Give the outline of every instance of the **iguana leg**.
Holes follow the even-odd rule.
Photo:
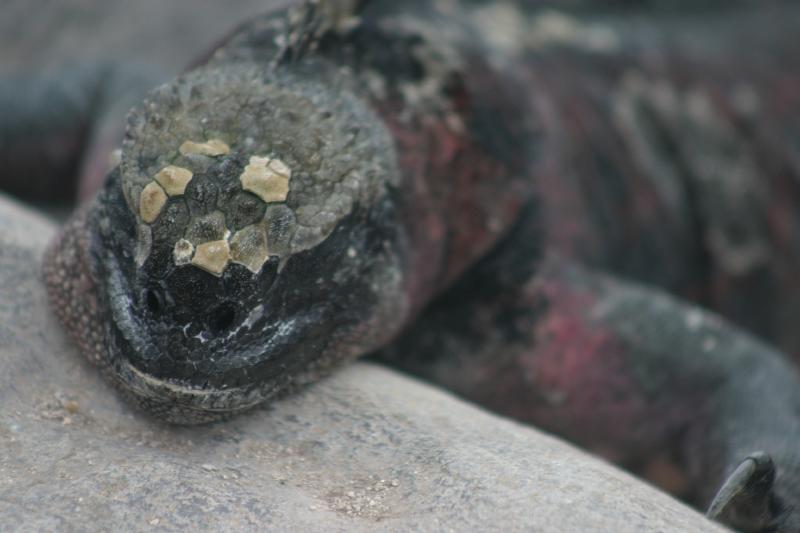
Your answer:
[[[800,382],[795,369],[779,353],[714,316],[665,294],[551,258],[544,261],[537,274],[519,286],[497,284],[488,279],[468,279],[455,287],[382,357],[393,365],[441,385],[489,409],[561,435],[590,450],[599,451],[621,463],[643,461],[668,447],[677,450],[694,490],[693,500],[705,509],[724,480],[751,454],[764,450],[777,466],[777,481],[766,499],[770,504],[769,521],[789,520],[792,527],[797,527],[798,515],[780,516],[778,510],[800,505]],[[746,497],[732,504],[740,507],[753,502]],[[719,517],[725,519],[736,514],[730,512]]]
[[[25,199],[54,203],[72,203],[77,197],[88,198],[100,184],[107,173],[109,154],[120,141],[127,110],[161,79],[160,75],[143,67],[100,65],[64,67],[52,72],[19,74],[0,79],[0,189]]]

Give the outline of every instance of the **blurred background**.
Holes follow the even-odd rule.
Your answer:
[[[97,187],[105,173],[105,153],[116,147],[127,110],[151,88],[170,79],[211,49],[243,22],[258,14],[288,4],[292,0],[0,0],[0,110],[5,122],[0,125],[0,160],[4,165],[0,174],[0,190],[34,205],[57,219],[63,219],[72,209],[71,204],[79,193],[76,178],[92,172],[96,178],[83,181]],[[118,106],[107,113],[91,112],[94,120],[106,115],[107,122],[91,125],[91,129],[73,118],[62,116],[65,109],[80,113],[79,108],[66,102],[87,93],[76,84],[72,92],[54,91],[49,98],[34,97],[34,93],[53,91],[46,80],[61,80],[70,75],[76,80],[91,79],[79,72],[83,69],[104,68],[118,65],[120,72],[131,72],[131,76],[120,76],[112,87],[103,87],[104,94],[87,101],[93,106],[111,104],[111,99],[119,99]],[[27,118],[33,112],[41,123],[68,128],[49,140],[34,132],[26,138]],[[61,155],[75,142],[85,139],[87,134],[95,136],[87,145],[98,150],[73,160]],[[111,143],[102,144],[102,135],[111,138]],[[44,108],[41,103],[53,101],[54,105]],[[102,165],[93,170],[87,164]],[[78,129],[69,129],[73,123]]]
[[[228,33],[237,25],[251,16],[276,6],[287,4],[287,0],[4,0],[0,4],[0,71],[11,71],[23,68],[33,68],[67,62],[113,58],[125,61],[143,61],[157,64],[172,72],[179,70],[200,53]]]

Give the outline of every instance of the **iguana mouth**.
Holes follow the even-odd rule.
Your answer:
[[[241,352],[241,343],[235,331],[229,340],[235,341],[233,347],[222,341],[217,345],[223,365],[203,365],[187,379],[174,371],[174,367],[160,363],[171,353],[153,344],[152,333],[134,317],[128,285],[117,262],[107,258],[101,264],[89,243],[99,239],[86,224],[92,217],[91,208],[85,208],[64,230],[48,251],[44,263],[49,292],[62,323],[78,325],[67,330],[91,362],[134,403],[165,421],[182,424],[205,423],[247,410],[269,399],[316,379],[310,376],[327,372],[326,365],[332,364],[348,352],[337,346],[329,347],[318,339],[330,337],[330,333],[314,332],[308,329],[331,323],[324,317],[331,312],[329,306],[317,304],[299,320],[274,322],[265,344],[247,342],[249,354]],[[253,331],[244,331],[243,336],[250,339],[263,337],[268,328],[262,312],[251,316]],[[293,357],[279,363],[280,354],[287,350]],[[301,349],[310,339],[314,342],[305,349]],[[79,285],[68,280],[83,280]]]

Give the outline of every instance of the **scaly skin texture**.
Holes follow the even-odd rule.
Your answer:
[[[548,10],[546,2],[392,2],[376,0],[315,3],[248,22],[194,70],[153,91],[130,115],[120,163],[94,201],[76,215],[45,258],[45,275],[57,313],[88,356],[137,404],[172,423],[199,423],[232,415],[318,378],[348,359],[380,350],[378,357],[508,416],[546,428],[630,466],[667,451],[691,480],[691,498],[705,507],[730,473],[711,515],[743,530],[798,530],[800,497],[800,388],[796,369],[779,353],[718,318],[660,291],[702,303],[793,353],[800,353],[794,318],[800,303],[798,252],[798,56],[779,24],[767,34],[750,31],[759,46],[729,57],[752,12],[714,2],[667,11],[657,25],[628,10],[601,12],[596,2],[575,2],[575,17]],[[765,67],[764,57],[781,51],[782,69]],[[778,13],[798,14],[788,3],[767,5]]]

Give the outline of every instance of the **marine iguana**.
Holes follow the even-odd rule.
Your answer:
[[[96,198],[77,211],[45,258],[44,271],[55,311],[90,360],[139,406],[172,423],[203,423],[241,412],[319,378],[354,357],[370,354],[507,416],[536,425],[626,464],[668,449],[679,455],[701,506],[710,504],[709,515],[745,531],[797,530],[800,495],[800,394],[796,369],[785,355],[688,301],[701,304],[763,336],[792,354],[800,351],[791,311],[798,308],[798,174],[797,145],[800,74],[788,31],[752,32],[760,44],[729,57],[752,8],[731,6],[664,8],[663,19],[645,19],[626,2],[572,2],[566,14],[545,1],[318,1],[249,21],[191,70],[153,92],[129,114],[120,158]],[[763,62],[773,50],[782,50],[783,70]]]

